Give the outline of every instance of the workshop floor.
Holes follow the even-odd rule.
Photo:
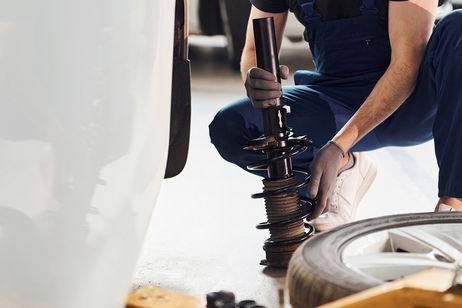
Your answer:
[[[153,218],[133,282],[135,286],[151,284],[168,289],[202,297],[209,292],[225,289],[235,292],[238,299],[252,298],[269,308],[279,307],[278,292],[284,285],[284,272],[267,271],[258,264],[264,256],[262,244],[267,235],[265,231],[257,231],[254,226],[266,218],[262,201],[250,200],[250,194],[260,190],[262,184],[259,179],[222,160],[209,142],[208,126],[217,110],[245,94],[239,74],[230,70],[222,59],[223,54],[222,39],[192,38],[194,44],[211,45],[216,47],[193,47],[192,112],[192,125],[189,161],[183,173],[177,177],[164,182],[154,213]],[[379,173],[376,181],[363,200],[358,212],[358,219],[401,213],[432,211],[437,200],[437,166],[434,158],[433,142],[408,148],[389,148],[370,152],[370,156],[379,163]],[[288,64],[292,71],[312,65],[304,50],[303,43],[293,44],[285,41],[281,63]]]

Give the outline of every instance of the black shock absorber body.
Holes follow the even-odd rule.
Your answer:
[[[252,198],[264,198],[268,221],[257,226],[258,229],[269,229],[271,237],[266,240],[263,248],[266,252],[266,260],[261,262],[265,265],[283,267],[287,265],[292,254],[299,245],[313,234],[314,230],[310,225],[302,221],[311,214],[313,206],[312,200],[305,197],[300,196],[299,189],[308,184],[310,171],[306,169],[292,166],[292,157],[305,151],[312,144],[305,136],[294,137],[286,122],[287,109],[283,104],[282,99],[278,99],[276,106],[262,109],[264,132],[263,137],[250,141],[246,149],[263,152],[267,158],[248,166],[252,170],[267,170],[267,177],[263,182],[263,192],[252,195]],[[280,83],[278,54],[278,50],[273,17],[253,19],[257,63],[258,67],[274,74]],[[295,173],[305,174],[303,181],[297,182]]]

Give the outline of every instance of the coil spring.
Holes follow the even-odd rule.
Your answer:
[[[251,141],[253,145],[246,147],[246,149],[258,151],[262,151],[265,153],[282,153],[246,166],[250,170],[266,170],[270,164],[279,160],[287,159],[300,154],[307,150],[312,142],[308,140],[306,136],[294,137],[291,134],[285,141],[286,146],[282,147],[276,147],[272,148],[271,141],[269,143],[267,138],[262,138]],[[299,196],[300,203],[297,211],[288,214],[279,220],[274,222],[264,222],[257,225],[257,229],[271,229],[277,227],[282,227],[298,221],[302,221],[312,214],[314,207],[314,201],[304,196]],[[310,179],[311,172],[307,169],[299,167],[293,167],[292,171],[296,173],[306,174],[305,179],[297,183],[281,187],[276,189],[254,194],[250,197],[254,199],[264,198],[281,195],[290,192],[295,191],[307,185]],[[292,245],[300,243],[309,238],[314,232],[314,227],[305,222],[304,225],[308,231],[294,237],[279,239],[274,239],[270,238],[265,241],[264,249]]]

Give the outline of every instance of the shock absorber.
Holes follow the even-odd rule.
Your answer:
[[[270,237],[265,242],[263,248],[266,253],[266,260],[262,260],[262,265],[281,267],[287,266],[292,254],[299,245],[314,233],[314,228],[304,221],[312,212],[314,205],[313,201],[300,195],[299,190],[309,182],[310,171],[304,168],[292,166],[292,157],[306,151],[312,143],[305,136],[295,137],[286,123],[286,116],[289,110],[283,103],[279,98],[276,105],[262,110],[264,131],[264,136],[250,141],[245,149],[263,152],[267,158],[247,166],[251,170],[267,170],[267,178],[263,180],[263,192],[254,194],[251,198],[264,198],[267,217],[267,222],[258,224],[256,229],[269,229]],[[278,51],[273,17],[253,19],[257,66],[274,74],[280,83]],[[304,179],[298,183],[294,173],[304,174]]]

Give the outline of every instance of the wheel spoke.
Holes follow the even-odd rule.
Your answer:
[[[453,269],[454,264],[442,262],[434,258],[433,254],[409,253],[403,253],[383,252],[373,254],[354,256],[345,257],[343,261],[349,267],[361,273],[379,278],[383,280],[392,280],[427,269],[434,268],[438,268]]]
[[[342,257],[343,263],[360,274],[374,277],[383,280],[392,280],[427,269],[434,268],[454,269],[456,263],[462,260],[462,234],[460,226],[428,225],[424,226],[415,226],[393,229],[366,236],[366,237],[355,240],[346,247]]]
[[[408,228],[404,228],[389,231],[390,246],[394,252],[401,251],[433,255],[436,260],[448,263],[454,263],[462,258],[462,243],[459,241],[434,228],[428,227],[412,227]]]

